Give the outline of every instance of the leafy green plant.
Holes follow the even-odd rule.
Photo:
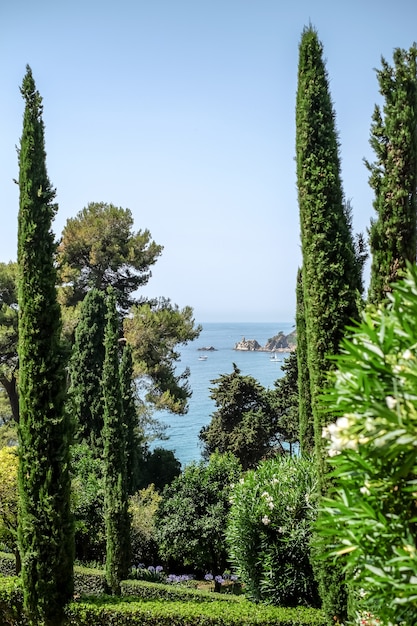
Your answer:
[[[319,531],[324,538],[336,537],[331,555],[343,557],[357,597],[363,596],[358,608],[372,598],[372,611],[385,622],[417,624],[417,517],[416,513],[417,485],[417,268],[409,265],[405,278],[394,285],[388,306],[377,309],[367,308],[360,324],[351,330],[351,337],[342,342],[343,351],[338,357],[333,386],[328,397],[330,411],[339,418],[324,430],[333,471],[335,487],[320,517]]]
[[[283,606],[318,605],[317,591],[309,559],[309,547],[312,523],[316,515],[315,495],[317,491],[316,467],[308,458],[284,457],[262,462],[256,470],[249,471],[234,487],[227,531],[227,538],[231,560],[250,597],[255,600]]]
[[[231,484],[237,482],[241,473],[241,467],[237,459],[230,453],[221,455],[216,453],[211,456],[209,462],[191,463],[164,491],[157,515],[157,540],[161,559],[166,563],[174,560],[176,566],[192,566],[194,570],[212,571],[214,575],[221,574],[227,566],[227,549],[225,535],[227,517],[230,507]]]

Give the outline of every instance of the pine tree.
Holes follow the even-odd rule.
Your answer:
[[[129,544],[130,530],[126,473],[126,435],[123,417],[123,409],[119,371],[119,321],[114,290],[109,289],[107,299],[107,323],[105,331],[105,357],[103,371],[104,414],[104,426],[103,430],[104,448],[106,544],[106,578],[109,589],[115,594],[120,594],[120,581],[127,577],[130,564],[130,548]]]
[[[308,366],[307,341],[305,314],[303,300],[302,277],[302,270],[299,268],[297,276],[296,298],[297,304],[296,317],[297,339],[298,390],[299,396],[299,435],[300,447],[302,454],[311,454],[314,448],[314,427],[311,406],[311,399],[310,382]]]
[[[380,91],[385,101],[382,114],[380,106],[376,106],[374,111],[370,143],[376,155],[375,163],[364,162],[371,172],[369,182],[375,193],[374,208],[378,217],[370,223],[370,246],[372,255],[371,276],[369,292],[369,301],[376,303],[385,300],[391,286],[405,268],[407,261],[414,263],[416,258],[417,196],[417,68],[416,64],[417,48],[415,44],[409,51],[395,49],[393,57],[395,65],[391,66],[382,58],[382,68],[377,73]]]
[[[25,105],[23,128],[19,153],[19,175],[20,205],[18,223],[18,238],[19,374],[20,410],[19,439],[19,517],[18,538],[22,564],[22,579],[25,607],[34,623],[59,624],[64,604],[73,596],[73,526],[70,508],[69,446],[70,426],[64,407],[66,385],[63,353],[60,342],[61,318],[56,296],[55,244],[50,225],[58,208],[54,202],[55,192],[47,176],[42,113],[42,99],[36,88],[31,70],[28,65],[21,89]]]
[[[75,338],[70,363],[70,374],[71,382],[69,392],[69,399],[75,425],[76,439],[80,441],[85,440],[92,448],[97,456],[101,456],[103,445],[101,439],[102,435],[104,404],[102,386],[103,365],[105,352],[104,347],[104,336],[106,321],[106,309],[105,294],[97,289],[93,289],[88,292],[81,306],[80,317],[75,333]]]
[[[296,113],[296,147],[297,177],[303,262],[302,269],[303,300],[306,328],[308,367],[310,381],[311,403],[314,425],[314,442],[321,492],[325,493],[329,485],[326,473],[325,450],[322,441],[322,428],[330,418],[324,414],[320,399],[327,385],[327,375],[332,366],[329,356],[336,354],[347,324],[358,317],[358,293],[361,288],[361,272],[357,260],[348,215],[345,206],[341,180],[338,138],[335,126],[335,116],[330,96],[327,73],[323,59],[323,48],[314,28],[310,26],[303,31],[299,49],[298,83]],[[341,570],[332,564],[318,560],[316,569],[324,610],[331,624],[334,619],[344,619],[346,612],[346,594]]]
[[[126,440],[126,464],[127,488],[129,495],[133,495],[137,491],[139,483],[139,463],[142,457],[142,438],[139,431],[138,424],[138,416],[135,397],[135,391],[133,375],[132,347],[126,343],[124,347],[120,364],[120,379],[122,400],[123,418],[125,426]]]

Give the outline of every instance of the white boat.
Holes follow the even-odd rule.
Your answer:
[[[274,355],[270,357],[270,361],[275,362],[281,362],[281,359],[278,358],[276,353],[274,353]]]
[[[200,355],[198,358],[199,361],[206,361],[208,357],[205,355]]]

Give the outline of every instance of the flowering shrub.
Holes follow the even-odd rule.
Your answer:
[[[394,286],[389,305],[384,308],[365,310],[361,324],[351,330],[352,336],[342,343],[342,352],[337,358],[337,368],[329,397],[331,414],[339,416],[335,423],[323,431],[329,442],[329,461],[333,466],[335,488],[331,498],[325,501],[325,509],[320,518],[319,532],[325,537],[338,537],[331,555],[344,555],[353,588],[356,589],[358,611],[370,610],[386,624],[417,624],[417,380],[417,268],[409,267],[405,278]]]
[[[231,560],[241,581],[245,584],[246,593],[253,599],[284,606],[318,605],[318,596],[309,559],[310,528],[317,514],[314,498],[317,488],[314,464],[308,459],[293,457],[282,457],[262,462],[256,470],[249,471],[234,487],[227,531],[227,538]]]
[[[151,565],[147,567],[144,564],[140,563],[138,565],[131,568],[130,574],[130,578],[141,580],[145,580],[149,582],[166,582],[166,576],[161,565],[155,566],[157,567]]]

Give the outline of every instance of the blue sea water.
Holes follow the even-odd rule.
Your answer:
[[[243,375],[251,375],[265,387],[272,388],[275,381],[283,375],[281,367],[287,354],[278,354],[280,362],[271,362],[269,352],[247,352],[234,350],[234,345],[243,338],[256,339],[262,347],[268,340],[282,330],[286,335],[293,330],[294,324],[290,322],[278,323],[202,323],[203,330],[197,339],[182,348],[178,371],[183,371],[187,366],[190,370],[189,382],[192,392],[188,413],[181,416],[171,415],[163,411],[154,415],[168,426],[167,433],[169,439],[165,441],[155,441],[151,447],[160,446],[174,451],[183,468],[192,461],[201,460],[201,449],[198,437],[201,428],[209,423],[215,408],[214,401],[209,397],[211,381],[226,373],[233,372],[233,362],[237,365]],[[203,352],[198,349],[212,346],[216,351]],[[201,361],[198,356],[207,355],[207,360]]]

